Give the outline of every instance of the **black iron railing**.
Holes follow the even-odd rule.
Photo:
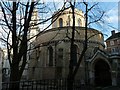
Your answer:
[[[19,86],[20,90],[67,90],[67,80],[65,79],[54,79],[50,80],[46,79],[47,80],[37,80],[27,81],[13,82],[2,83],[2,90],[9,90],[10,85],[12,84],[19,83]],[[87,86],[81,85],[81,84],[80,80],[75,80],[73,84],[73,90],[84,90],[82,89],[86,87]]]

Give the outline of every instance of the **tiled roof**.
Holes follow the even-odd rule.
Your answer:
[[[117,38],[120,38],[120,32],[116,33],[108,38],[109,39],[105,39],[107,40],[105,41]]]

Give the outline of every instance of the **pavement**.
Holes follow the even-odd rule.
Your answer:
[[[108,86],[110,87],[105,87],[100,90],[120,90],[120,87],[116,86]]]
[[[84,87],[80,89],[82,90],[120,90],[120,87],[116,86],[109,86],[107,87]]]

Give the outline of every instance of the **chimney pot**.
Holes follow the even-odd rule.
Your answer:
[[[115,34],[115,30],[111,31],[111,34],[114,35]]]

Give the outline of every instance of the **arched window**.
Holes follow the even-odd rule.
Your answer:
[[[75,66],[77,63],[77,57],[78,49],[77,45],[74,44],[73,47],[73,65]]]
[[[59,48],[58,51],[58,58],[61,60],[63,60],[63,48]]]
[[[59,20],[59,27],[63,27],[63,19],[61,17]]]
[[[78,20],[78,26],[82,26],[82,22],[80,18]]]
[[[48,60],[49,58],[49,66],[53,66],[53,49],[50,45],[50,47],[48,47],[48,51],[49,55]]]
[[[71,22],[70,16],[69,14],[68,18],[68,22],[67,25],[70,26],[70,20]]]
[[[62,67],[63,65],[63,48],[59,48],[58,51],[57,56],[58,54],[57,62],[57,66],[58,66]]]

